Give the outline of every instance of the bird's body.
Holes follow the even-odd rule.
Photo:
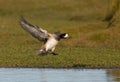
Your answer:
[[[46,51],[50,50],[54,48],[55,48],[55,47],[58,43],[59,42],[55,39],[53,38],[55,37],[50,37],[48,41],[47,41],[45,45],[46,47]]]
[[[54,52],[56,46],[60,40],[60,39],[64,38],[68,38],[68,34],[64,33],[60,33],[58,32],[53,34],[49,33],[45,30],[43,30],[43,29],[36,26],[34,26],[29,23],[23,18],[22,17],[21,23],[20,23],[23,28],[24,29],[28,32],[34,37],[38,39],[39,41],[43,41],[44,43],[44,45],[42,45],[41,49],[36,53],[40,55],[46,55],[44,54],[50,53],[54,55],[58,55]]]

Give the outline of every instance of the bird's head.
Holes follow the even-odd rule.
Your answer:
[[[66,39],[70,37],[69,36],[67,33],[64,33],[60,35],[60,38]]]

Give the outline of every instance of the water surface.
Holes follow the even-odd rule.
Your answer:
[[[104,69],[99,69],[101,70],[95,69],[44,69],[28,68],[0,68],[0,82],[120,82],[120,70]]]

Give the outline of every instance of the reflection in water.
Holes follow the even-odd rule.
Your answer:
[[[21,69],[13,68],[0,68],[0,82],[116,82],[114,81],[120,82],[120,70],[111,70],[103,69],[97,70],[99,69],[40,69],[24,68],[19,68]]]
[[[40,78],[42,81],[43,82],[47,82],[46,78],[47,80],[46,76],[46,72],[41,70],[40,74]]]
[[[111,79],[117,82],[120,82],[120,70],[116,69],[117,70],[109,70],[108,69],[107,74],[109,78],[110,79]]]
[[[103,70],[96,70],[88,69],[90,70],[86,69],[88,70],[76,69],[68,69],[70,70],[66,69],[42,69],[40,73],[40,81],[43,82],[81,82],[79,81],[86,82],[107,82],[106,76],[106,72]]]

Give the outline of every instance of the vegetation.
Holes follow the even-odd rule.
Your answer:
[[[107,27],[110,28],[108,27],[112,27],[111,26],[114,22],[116,19],[115,17],[117,12],[118,12],[119,8],[119,4],[120,4],[119,0],[109,0],[110,4],[108,8],[108,11],[104,20],[107,21],[109,22],[107,23],[109,23]]]
[[[108,26],[108,22],[104,21],[101,21],[104,19],[107,12],[108,2],[108,0],[7,0],[7,2],[4,0],[0,0],[0,67],[52,67],[56,68],[63,67],[71,67],[92,68],[120,68],[120,44],[120,32],[119,25],[120,27],[119,18],[119,9],[116,13],[116,18],[117,18],[113,25],[109,29],[105,28]],[[54,56],[50,54],[46,56],[40,56],[36,55],[36,51],[39,50],[42,43],[38,41],[31,36],[21,28],[19,24],[21,15],[23,15],[27,20],[33,24],[40,26],[50,32],[60,31],[70,33],[68,34],[72,37],[70,39],[66,40],[61,40],[60,44],[57,46],[56,50],[59,54],[60,55]]]
[[[108,7],[108,12],[105,18],[106,21],[110,21],[113,17],[119,8],[119,0],[109,0],[110,2],[109,9]]]

